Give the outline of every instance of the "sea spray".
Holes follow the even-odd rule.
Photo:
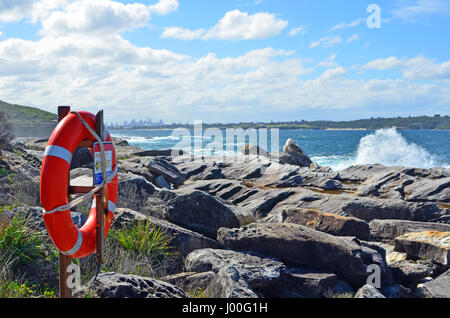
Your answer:
[[[436,159],[425,149],[413,143],[409,143],[394,127],[392,128],[375,130],[375,132],[361,138],[355,157],[341,162],[334,167],[337,170],[341,170],[351,165],[374,164],[378,163],[388,166],[400,166],[411,167],[430,168],[437,165]]]

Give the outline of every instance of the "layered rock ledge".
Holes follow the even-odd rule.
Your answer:
[[[377,164],[352,166],[339,172],[317,165],[290,139],[281,154],[272,154],[253,146],[245,148],[240,158],[196,157],[181,153],[172,158],[173,151],[146,151],[129,145],[126,141],[115,139],[119,170],[119,192],[114,227],[146,220],[172,235],[171,247],[179,254],[181,265],[178,271],[160,279],[136,276],[125,273],[100,273],[94,292],[101,297],[184,297],[201,289],[210,297],[342,297],[443,297],[450,297],[448,278],[450,233],[450,170],[445,168],[424,169],[405,167],[388,167]],[[18,176],[32,185],[38,185],[45,140],[16,140],[12,151],[2,151],[0,169]],[[79,181],[92,179],[90,155],[80,153],[73,157],[71,176]],[[33,189],[29,191],[33,204],[15,207],[3,215],[9,217],[18,214],[34,217],[38,222],[41,211]],[[0,205],[8,205],[15,192],[8,180],[8,174],[0,175]],[[74,212],[73,218],[80,226],[84,221],[82,213]],[[380,286],[374,286],[378,275]]]

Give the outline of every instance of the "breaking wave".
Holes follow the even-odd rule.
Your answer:
[[[364,137],[360,140],[355,157],[337,163],[334,169],[341,170],[351,165],[372,164],[382,164],[388,166],[402,166],[409,167],[430,168],[437,165],[437,159],[424,148],[414,143],[410,143],[394,128],[382,129],[376,130],[375,132]]]

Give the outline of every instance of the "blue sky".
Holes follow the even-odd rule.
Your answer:
[[[129,1],[95,0],[0,0],[0,99],[8,102],[34,106],[55,112],[57,105],[71,105],[75,108],[94,112],[101,108],[105,110],[107,121],[120,121],[149,116],[156,120],[162,119],[166,122],[183,122],[197,120],[208,122],[319,120],[345,120],[371,117],[446,114],[450,114],[450,2],[443,0],[401,0],[387,1],[335,0],[305,1],[295,0],[133,0]],[[379,28],[370,27],[369,21],[379,21]]]

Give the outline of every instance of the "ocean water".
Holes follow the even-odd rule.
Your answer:
[[[400,166],[425,168],[436,167],[445,167],[450,168],[450,130],[397,130],[393,128],[388,129],[370,130],[300,130],[294,129],[273,131],[269,130],[262,130],[244,131],[236,137],[229,139],[225,130],[204,130],[195,134],[193,130],[154,130],[150,129],[134,130],[110,130],[112,136],[125,139],[131,144],[147,150],[178,149],[189,147],[188,151],[192,153],[200,153],[204,155],[241,155],[240,149],[247,143],[257,144],[270,151],[276,150],[280,151],[288,138],[292,138],[312,160],[323,166],[328,166],[336,170],[340,170],[355,164],[371,164],[378,163],[390,166]]]

